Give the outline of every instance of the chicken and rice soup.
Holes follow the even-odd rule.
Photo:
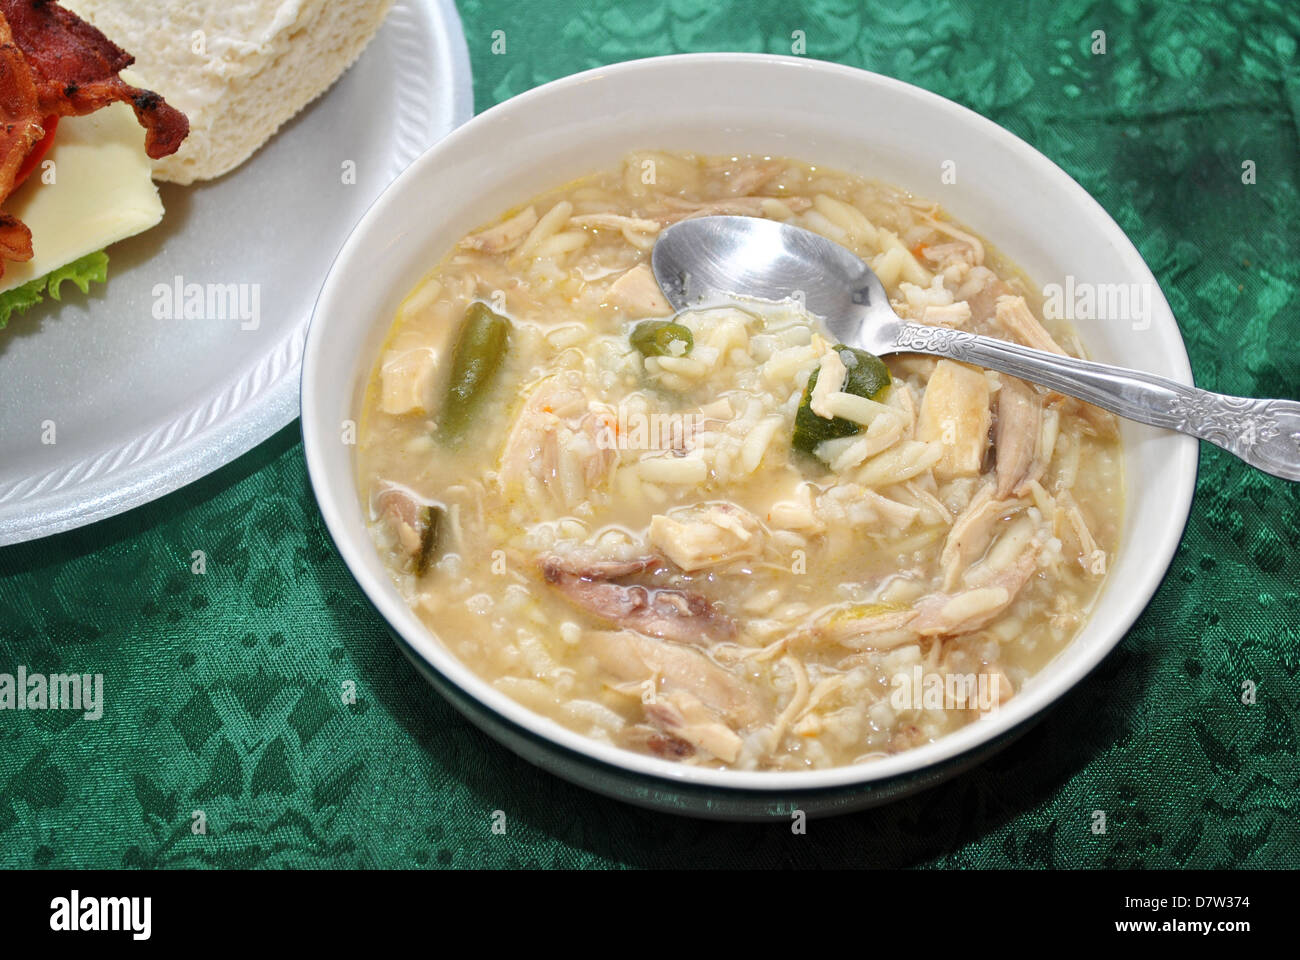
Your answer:
[[[458,657],[511,698],[590,737],[689,764],[756,770],[818,769],[888,755],[937,739],[1008,700],[1080,631],[1115,553],[1121,522],[1121,457],[1116,422],[1104,411],[1005,375],[913,354],[881,359],[830,341],[796,301],[673,314],[650,273],[649,254],[658,231],[683,218],[719,214],[775,218],[822,233],[868,260],[903,318],[969,330],[1075,356],[1084,354],[1073,330],[1042,321],[1040,299],[1015,267],[936,207],[888,186],[788,159],[638,152],[617,168],[565,185],[466,237],[402,302],[366,392],[359,442],[360,478],[374,540],[405,600]]]

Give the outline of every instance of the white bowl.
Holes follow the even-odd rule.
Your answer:
[[[1117,225],[1075,181],[1022,140],[977,114],[924,90],[868,72],[807,59],[743,54],[699,54],[633,61],[564,78],[502,103],[458,129],[412,164],[367,212],[338,255],[322,290],[307,337],[302,382],[302,426],[309,474],[328,528],[348,568],[414,662],[471,719],[530,761],[589,788],[636,803],[704,816],[737,818],[842,812],[891,799],[949,777],[1005,743],[1085,676],[1114,647],[1153,596],[1177,548],[1188,516],[1197,471],[1198,442],[1185,436],[1125,422],[1126,495],[1123,541],[1094,611],[1078,638],[1000,710],[930,745],[868,763],[807,772],[742,772],[685,766],[596,742],[534,713],[493,688],[454,656],[402,601],[370,541],[358,491],[354,446],[343,443],[343,425],[359,416],[363,390],[400,299],[466,233],[540,192],[617,162],[630,150],[642,148],[788,156],[876,178],[939,201],[954,217],[987,237],[1038,282],[1147,284],[1153,296],[1149,327],[1114,321],[1075,322],[1092,356],[1192,383],[1189,364],[1176,322],[1145,263]],[[956,171],[956,184],[942,183],[943,171]]]

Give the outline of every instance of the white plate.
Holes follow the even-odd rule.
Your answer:
[[[35,539],[117,514],[181,487],[239,456],[297,417],[300,361],[307,323],[328,267],[356,222],[385,187],[427,148],[473,114],[470,63],[461,24],[451,0],[398,0],[382,28],[355,64],[328,93],[282,129],[247,163],[220,180],[190,187],[160,186],[167,213],[161,226],[110,248],[109,282],[86,296],[70,290],[63,304],[45,302],[0,331],[0,545]],[[257,326],[237,319],[162,319],[157,285],[173,285],[178,275],[187,284],[240,284],[259,316]],[[355,163],[355,184],[344,183],[345,163]]]

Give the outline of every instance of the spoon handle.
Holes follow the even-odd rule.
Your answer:
[[[1244,398],[1209,392],[1141,371],[1064,356],[958,330],[902,321],[894,345],[894,350],[932,354],[1001,371],[1088,402],[1129,419],[1186,433],[1217,445],[1266,473],[1290,480],[1300,480],[1300,401]]]

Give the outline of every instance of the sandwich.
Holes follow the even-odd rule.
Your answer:
[[[101,32],[52,0],[0,0],[0,235],[0,328],[15,310],[23,310],[47,296],[58,297],[63,283],[70,280],[85,292],[91,283],[106,280],[105,246],[152,227],[162,219],[163,209],[152,181],[152,162],[174,154],[189,133],[187,117],[154,92],[131,85],[119,75],[134,59]]]
[[[393,4],[390,0],[97,0],[0,0],[0,108],[7,123],[0,149],[0,329],[13,314],[58,293],[66,280],[83,290],[107,278],[106,246],[155,226],[164,214],[154,179],[183,185],[219,177],[243,163],[292,117],[332,86],[372,39]],[[27,77],[37,89],[26,93]],[[131,47],[128,55],[114,41]]]
[[[155,163],[155,179],[181,184],[217,178],[239,166],[300,110],[330,88],[369,43],[386,17],[393,0],[157,0],[66,0],[66,5],[109,36],[131,38],[137,59],[125,76],[132,83],[166,92],[169,99],[188,116],[192,132],[180,150]]]

